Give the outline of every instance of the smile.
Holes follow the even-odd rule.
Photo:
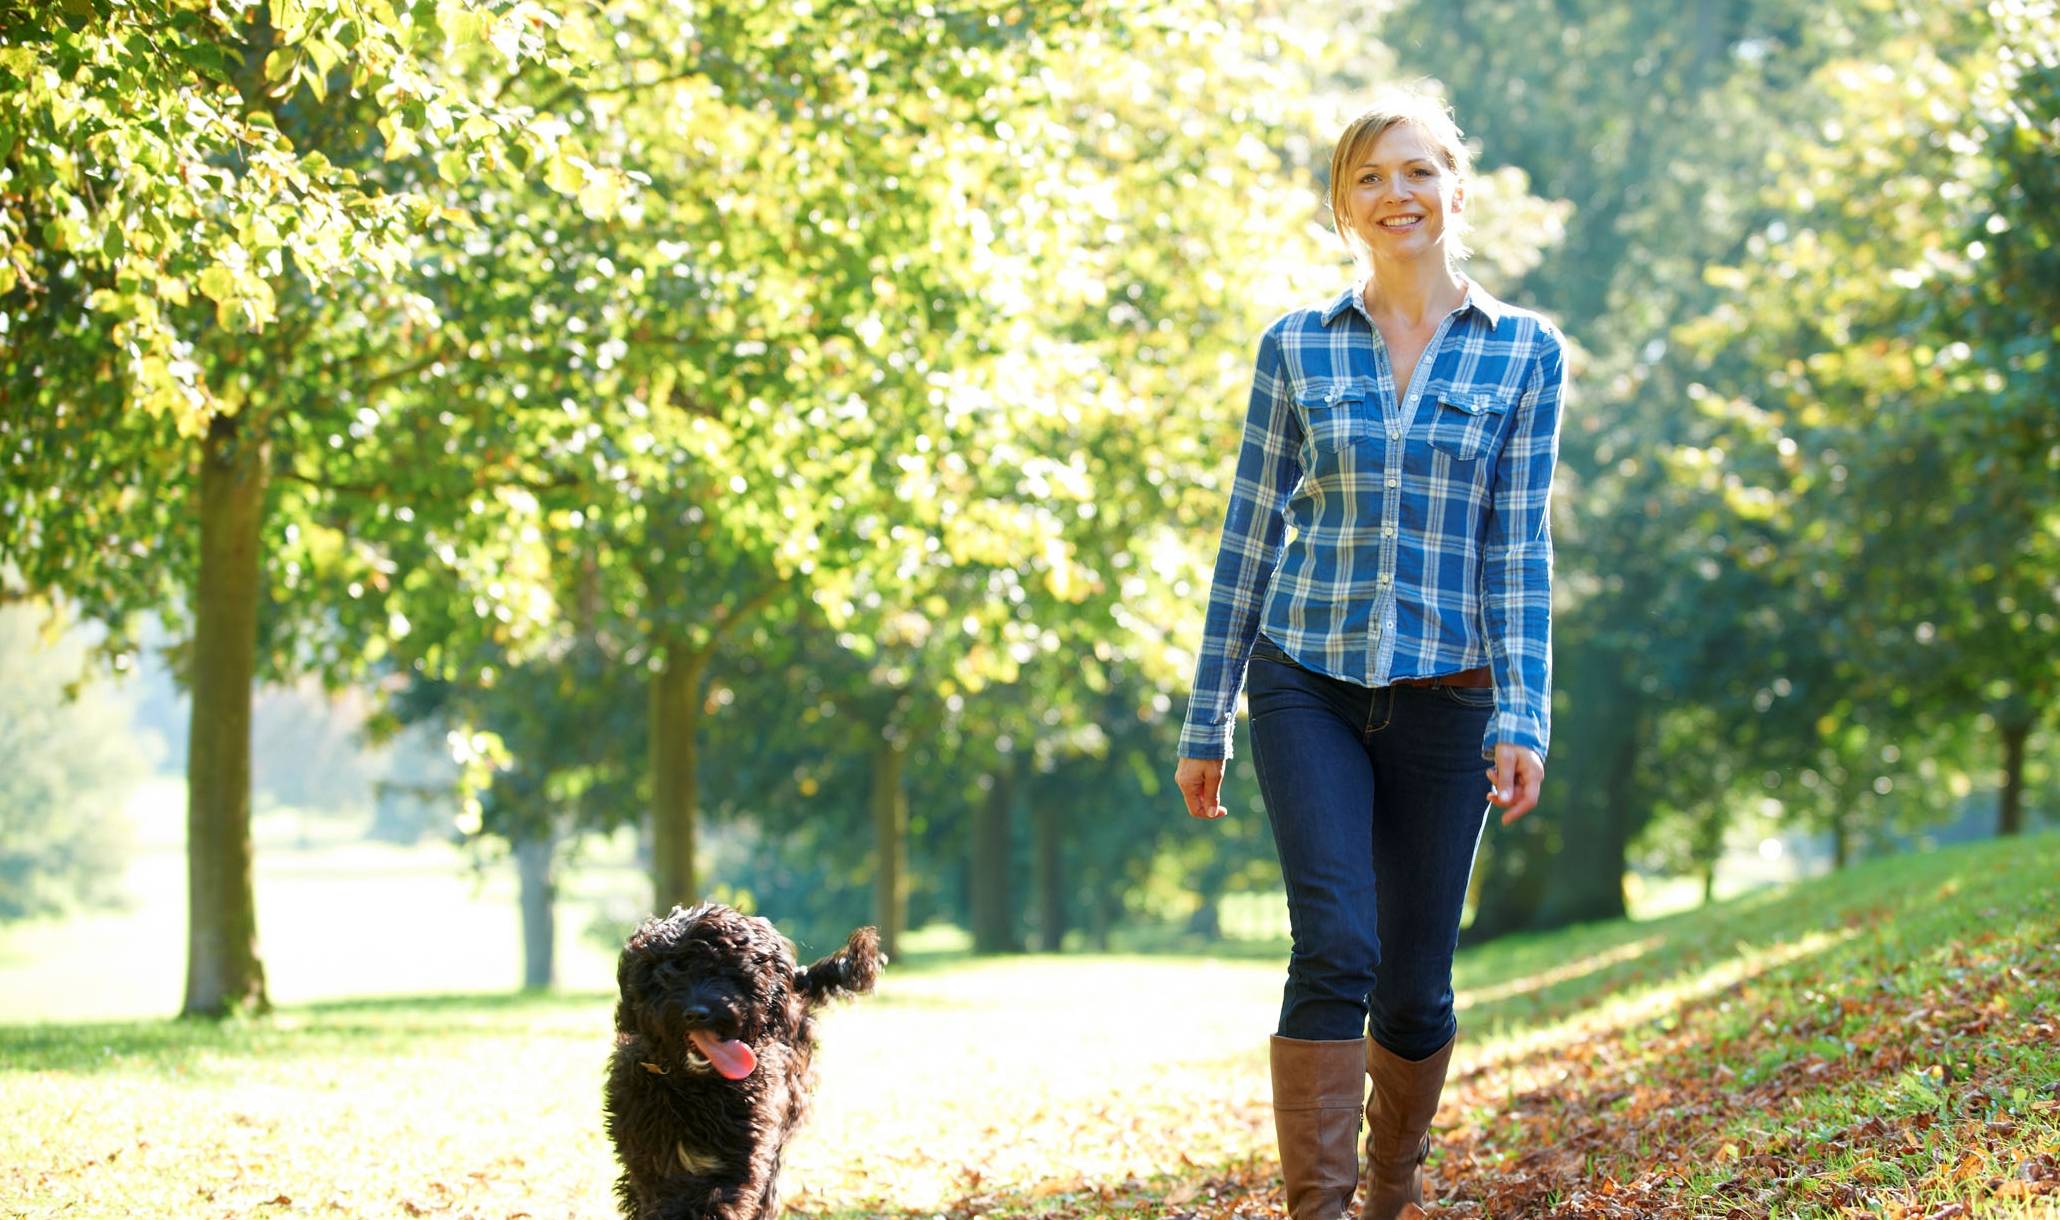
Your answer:
[[[1425,218],[1421,216],[1406,216],[1386,219],[1378,222],[1381,227],[1393,230],[1400,230],[1414,227]]]

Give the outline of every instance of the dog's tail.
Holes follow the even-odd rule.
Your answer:
[[[814,1004],[841,996],[871,991],[877,980],[882,961],[877,930],[869,926],[854,931],[842,949],[815,962],[797,973],[795,987]]]

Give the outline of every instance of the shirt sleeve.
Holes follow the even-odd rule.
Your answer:
[[[1231,755],[1237,701],[1285,531],[1284,504],[1302,477],[1298,455],[1303,431],[1290,399],[1277,327],[1262,337],[1231,494],[1219,545],[1191,697],[1180,740],[1180,757],[1227,760]]]
[[[1496,462],[1485,526],[1482,601],[1497,707],[1484,738],[1483,756],[1492,760],[1495,746],[1504,742],[1527,746],[1545,757],[1550,735],[1551,671],[1550,637],[1552,549],[1549,525],[1550,491],[1557,459],[1561,406],[1567,383],[1564,344],[1557,331],[1547,328],[1510,434]]]

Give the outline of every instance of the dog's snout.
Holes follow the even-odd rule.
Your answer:
[[[695,1003],[687,1006],[682,1010],[682,1017],[689,1022],[706,1022],[712,1017],[712,1011],[706,1003]]]

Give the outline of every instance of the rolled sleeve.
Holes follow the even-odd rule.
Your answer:
[[[1288,394],[1277,325],[1261,339],[1233,485],[1216,558],[1200,651],[1179,747],[1181,757],[1227,760],[1231,755],[1237,702],[1285,531],[1284,504],[1300,479],[1301,426]]]
[[[1492,759],[1497,743],[1527,746],[1544,758],[1549,744],[1551,689],[1551,583],[1553,555],[1549,520],[1551,487],[1557,459],[1561,409],[1566,387],[1564,340],[1554,331],[1548,331],[1496,464],[1484,532],[1481,599],[1498,708],[1483,741],[1483,756]]]

